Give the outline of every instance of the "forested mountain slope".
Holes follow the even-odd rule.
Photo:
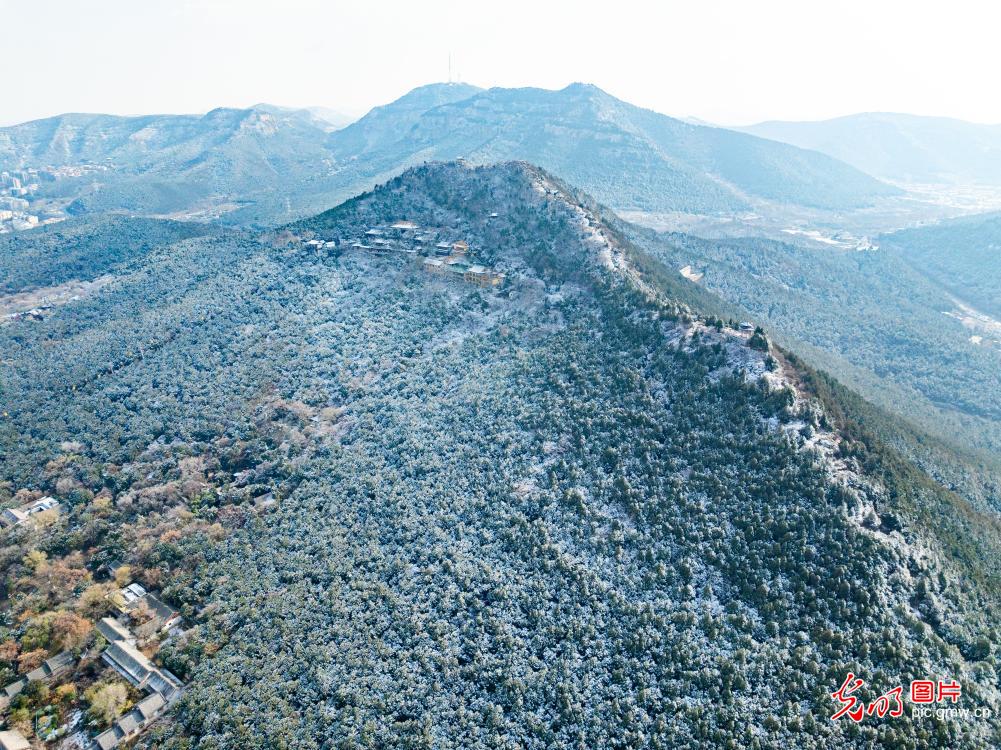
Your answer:
[[[997,320],[1001,319],[1001,214],[993,213],[966,217],[883,235],[880,241],[899,256],[901,260],[919,272],[926,275],[951,292],[961,301],[976,308]],[[1001,323],[994,327],[995,338],[1001,338]]]
[[[157,250],[96,294],[41,320],[0,326],[4,355],[0,460],[11,488],[58,492],[68,511],[44,531],[7,540],[2,557],[16,574],[15,603],[27,597],[31,548],[85,569],[111,557],[158,585],[194,628],[162,647],[158,658],[189,683],[169,720],[139,740],[149,748],[510,747],[989,747],[998,719],[894,718],[831,722],[833,692],[851,671],[867,679],[865,699],[929,674],[961,680],[965,705],[997,707],[998,521],[932,481],[856,425],[851,398],[756,334],[740,332],[691,307],[712,300],[602,221],[589,201],[538,169],[520,163],[484,168],[431,164],[281,234],[190,238]],[[474,262],[507,275],[503,286],[479,288],[457,275],[428,274],[408,238],[386,252],[348,248],[367,231],[406,219],[445,242],[467,241]],[[3,638],[23,639],[25,625],[7,619]]]
[[[37,229],[25,234],[0,236],[0,294],[59,284],[73,280],[91,280],[123,264],[143,258],[150,250],[194,237],[217,234],[222,230],[206,224],[113,216],[96,216],[77,219]]]
[[[828,247],[814,248],[757,238],[711,240],[680,234],[662,234],[632,226],[622,228],[674,270],[688,265],[703,276],[698,283],[748,311],[752,318],[811,348],[809,359],[860,389],[867,397],[935,433],[969,449],[985,450],[1001,457],[1001,329],[975,330],[957,297],[963,278],[972,279],[965,299],[982,301],[991,282],[990,243],[964,252],[957,242],[939,241],[935,251],[920,252],[917,237],[929,239],[936,229],[902,232],[881,238],[878,251],[860,252]]]

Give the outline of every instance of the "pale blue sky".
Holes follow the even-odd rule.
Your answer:
[[[590,81],[623,99],[673,115],[693,116],[725,124],[744,124],[764,119],[817,119],[860,111],[882,110],[944,115],[984,122],[1001,122],[1001,98],[995,94],[1001,62],[996,36],[1001,14],[984,0],[939,2],[778,0],[674,2],[507,1],[490,3],[443,0],[324,2],[317,0],[0,0],[6,87],[0,102],[0,123],[6,124],[68,111],[96,111],[117,113],[202,112],[217,106],[247,106],[260,101],[294,106],[323,105],[355,115],[398,96],[417,85],[447,79],[448,54],[452,52],[462,79],[478,85],[561,87],[572,81]]]

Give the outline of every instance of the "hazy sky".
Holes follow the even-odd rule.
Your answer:
[[[693,116],[724,124],[744,124],[764,119],[817,119],[860,111],[903,111],[1001,123],[1001,104],[996,81],[1001,65],[997,36],[1001,15],[988,0],[936,2],[881,0],[766,0],[669,2],[516,0],[490,2],[436,0],[331,2],[305,0],[0,0],[5,87],[0,103],[0,123],[7,124],[68,111],[125,113],[202,112],[218,106],[247,106],[261,101],[296,106],[323,105],[355,115],[397,97],[416,85],[447,79],[450,50],[462,80],[482,86],[537,86],[556,89],[574,81],[591,82],[628,101],[674,115]]]

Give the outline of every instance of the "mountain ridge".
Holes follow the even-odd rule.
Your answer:
[[[542,165],[617,208],[716,214],[747,210],[760,201],[832,208],[858,207],[896,195],[898,191],[824,155],[725,130],[693,125],[627,104],[589,84],[572,84],[561,90],[480,88],[456,83],[423,85],[338,130],[309,112],[264,105],[249,109],[218,108],[202,115],[146,115],[131,117],[71,114],[0,129],[0,168],[89,166],[86,175],[42,183],[40,195],[54,202],[71,200],[72,212],[122,211],[176,217],[213,210],[230,223],[275,223],[321,210],[425,160],[464,158],[483,163],[521,158]]]
[[[604,202],[622,209],[631,201],[646,209],[735,210],[748,207],[743,191],[760,198],[841,207],[863,203],[880,195],[895,195],[897,191],[828,158],[801,150],[777,149],[767,141],[722,129],[694,125],[622,102],[591,84],[574,83],[558,91],[534,88],[507,89],[493,88],[426,110],[416,122],[409,118],[397,144],[383,141],[379,163],[385,168],[415,158],[470,158],[480,163],[520,158],[543,166],[591,192]],[[338,140],[366,127],[365,118],[331,137],[336,152]],[[642,179],[650,182],[649,188],[637,187]],[[617,148],[615,139],[626,144]]]

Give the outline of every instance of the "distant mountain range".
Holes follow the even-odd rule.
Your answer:
[[[196,168],[212,156],[231,160],[235,175],[239,175],[255,157],[270,158],[282,155],[282,141],[269,140],[265,148],[263,139],[280,134],[295,142],[298,147],[313,142],[320,142],[321,120],[305,110],[288,110],[270,105],[259,105],[249,109],[215,109],[203,115],[151,115],[131,117],[97,114],[66,114],[0,129],[0,156],[5,166],[62,166],[86,163],[115,162],[118,166],[138,172],[165,172]],[[238,154],[228,153],[223,157],[217,152],[220,147],[230,149],[242,145],[241,161],[232,159]]]
[[[954,119],[889,113],[865,113],[816,122],[795,122],[771,121],[739,129],[750,134],[825,153],[879,178],[904,182],[929,183],[954,182],[980,182],[1001,186],[1001,125],[977,124]]]
[[[306,174],[320,170],[329,156],[325,143],[331,126],[305,110],[285,111],[274,106],[249,109],[215,109],[204,115],[157,115],[126,117],[95,114],[69,114],[0,129],[0,168],[41,167],[55,168],[87,164],[106,169],[78,179],[59,180],[42,186],[44,196],[73,198],[71,213],[113,210],[140,213],[165,213],[190,209],[206,201],[271,199],[294,190]]]
[[[559,91],[528,88],[459,91],[450,103],[440,103],[442,86],[427,86],[373,112],[331,136],[332,149],[340,164],[358,157],[358,175],[390,172],[422,160],[463,158],[480,164],[519,158],[543,166],[589,192],[603,202],[620,209],[709,213],[744,209],[760,198],[822,208],[848,208],[867,204],[898,191],[846,165],[821,154],[784,146],[724,129],[694,125],[625,103],[590,85],[573,84]],[[437,104],[419,111],[429,99]]]
[[[232,222],[272,222],[321,210],[395,175],[407,167],[429,160],[463,158],[478,164],[518,158],[542,165],[618,209],[705,214],[730,213],[750,208],[763,200],[830,209],[863,207],[900,191],[828,156],[724,129],[694,125],[630,105],[590,85],[574,84],[558,91],[535,89],[481,89],[463,84],[435,84],[418,88],[340,130],[318,112],[261,105],[246,110],[218,109],[203,115],[154,115],[139,117],[69,114],[0,129],[0,168],[100,165],[102,172],[43,186],[43,195],[69,202],[70,212],[120,211],[151,214],[183,214],[226,203]]]

